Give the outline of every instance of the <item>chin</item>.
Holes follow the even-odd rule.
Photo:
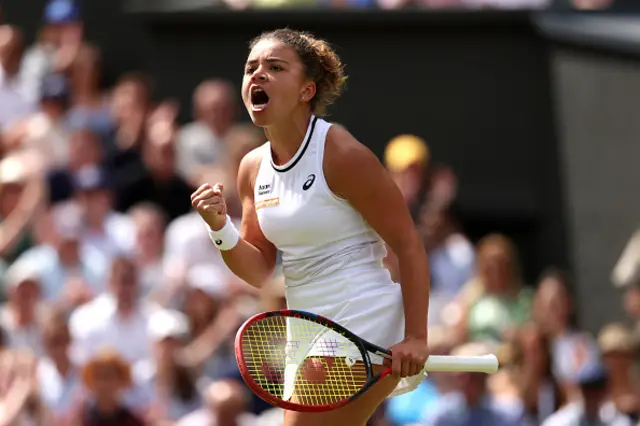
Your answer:
[[[259,127],[266,127],[273,123],[272,122],[273,120],[268,116],[270,115],[263,113],[265,112],[256,112],[249,110],[249,114],[253,124]]]

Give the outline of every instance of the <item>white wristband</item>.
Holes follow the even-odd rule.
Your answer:
[[[226,221],[224,227],[217,231],[213,230],[207,226],[208,230],[209,236],[211,240],[219,250],[224,251],[230,250],[236,246],[240,238],[239,233],[235,227],[230,217],[227,214]]]

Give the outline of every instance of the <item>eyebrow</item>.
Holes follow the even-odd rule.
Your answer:
[[[289,62],[283,59],[275,57],[269,57],[264,60],[269,63],[279,62],[287,64],[289,64]],[[258,60],[257,59],[247,60],[247,65],[254,64],[258,62]]]

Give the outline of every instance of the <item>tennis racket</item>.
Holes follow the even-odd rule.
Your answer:
[[[391,373],[391,367],[379,372],[374,371],[372,359],[379,365],[384,358],[390,359],[392,352],[364,340],[337,323],[316,314],[294,310],[281,310],[257,314],[246,321],[238,331],[235,342],[235,355],[243,379],[253,392],[271,405],[292,411],[313,412],[329,411],[345,405],[361,395],[376,383]],[[495,373],[498,369],[498,361],[495,355],[469,357],[443,356],[430,356],[425,365],[425,371]]]

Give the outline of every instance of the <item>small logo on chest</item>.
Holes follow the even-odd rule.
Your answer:
[[[258,185],[258,195],[266,195],[271,193],[272,191],[272,185],[270,184],[267,184],[263,185]]]
[[[315,174],[310,174],[307,178],[303,185],[302,189],[305,191],[306,191],[312,186],[315,181],[316,177]]]

